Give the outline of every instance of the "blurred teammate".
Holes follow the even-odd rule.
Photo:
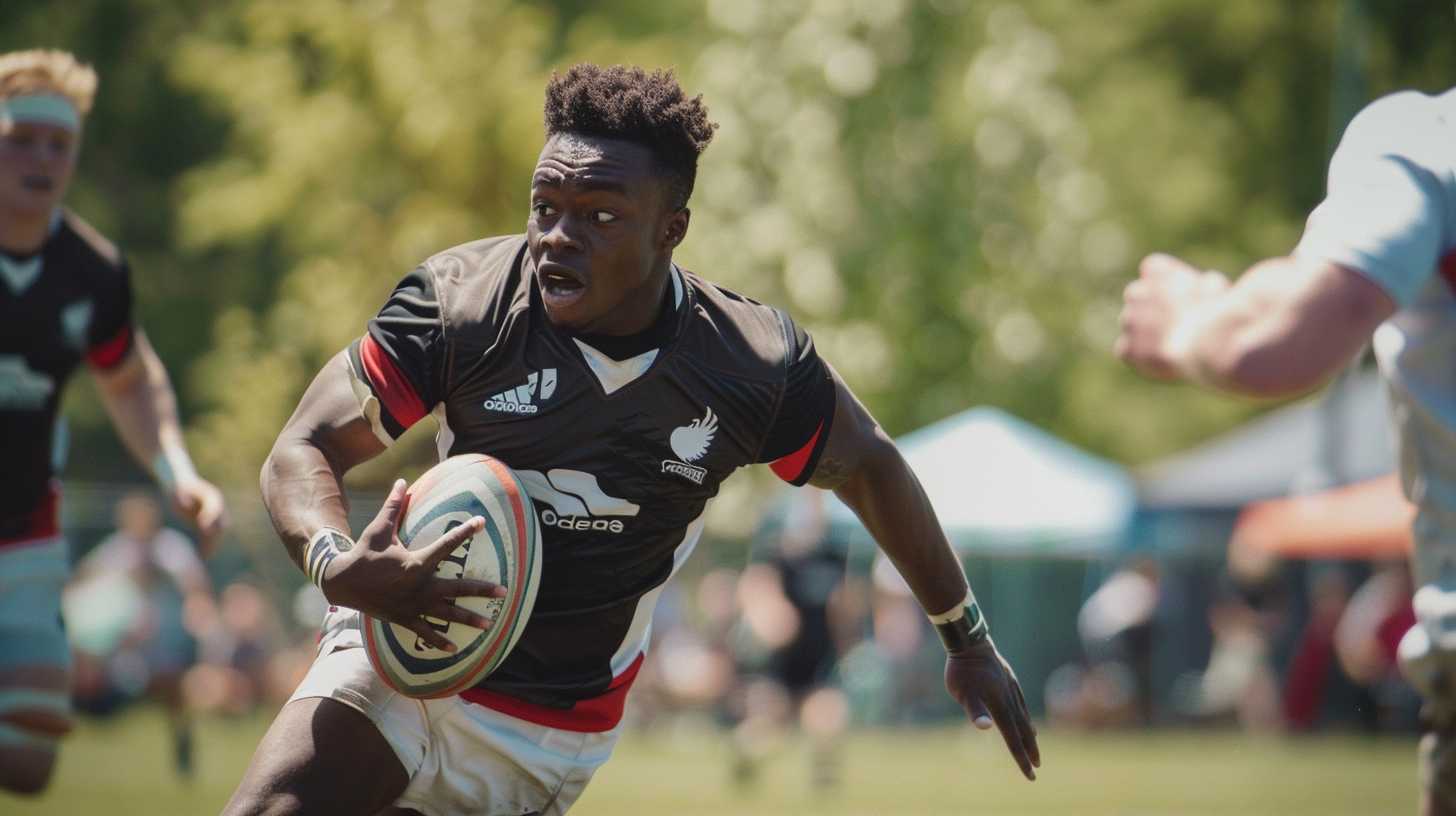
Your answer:
[[[160,361],[132,317],[128,266],[116,248],[60,203],[75,169],[84,116],[90,109],[97,81],[93,70],[59,51],[28,51],[0,55],[0,446],[6,467],[0,477],[0,788],[31,794],[47,786],[59,740],[71,727],[68,700],[69,652],[59,618],[59,594],[67,572],[67,552],[58,528],[53,442],[59,400],[66,380],[82,361],[87,363],[112,421],[132,455],[155,475],[166,494],[210,542],[219,533],[225,513],[219,491],[196,474],[182,440],[170,381]]]
[[[672,264],[672,252],[686,235],[697,160],[714,130],[699,99],[688,99],[670,74],[583,65],[551,80],[546,92],[546,140],[532,177],[526,234],[473,241],[431,257],[403,280],[363,337],[319,372],[274,447],[261,477],[265,501],[291,557],[299,564],[306,545],[326,566],[314,576],[339,611],[327,618],[318,660],[260,745],[227,813],[374,813],[393,804],[425,813],[560,813],[575,800],[616,743],[624,698],[640,666],[659,589],[688,556],[701,534],[704,509],[724,479],[741,466],[767,461],[784,480],[836,489],[898,564],[947,641],[946,686],[982,729],[996,724],[1028,779],[1040,758],[1019,685],[998,652],[923,491],[896,448],[787,315],[724,290]],[[542,578],[532,618],[512,654],[493,675],[458,697],[420,701],[394,695],[374,673],[360,644],[357,609],[407,627],[435,647],[447,644],[420,616],[486,625],[449,599],[496,592],[491,584],[434,578],[423,553],[407,551],[393,534],[405,488],[398,482],[375,520],[351,540],[343,501],[342,474],[375,455],[427,413],[438,418],[440,455],[487,451],[513,468],[525,483],[543,522]],[[443,554],[479,528],[479,519],[430,544]]]
[[[1142,261],[1139,278],[1127,287],[1116,352],[1150,377],[1187,379],[1220,390],[1263,396],[1286,396],[1313,388],[1346,366],[1372,337],[1376,356],[1391,389],[1404,490],[1419,511],[1414,524],[1417,625],[1400,645],[1407,675],[1426,698],[1431,730],[1422,741],[1423,811],[1432,814],[1456,814],[1456,529],[1456,243],[1456,90],[1435,97],[1407,91],[1375,101],[1351,122],[1330,164],[1327,197],[1310,215],[1303,238],[1290,256],[1262,260],[1232,285],[1219,273],[1202,271],[1174,257],[1153,254]]]

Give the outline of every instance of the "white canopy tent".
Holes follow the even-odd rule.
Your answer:
[[[1390,423],[1386,388],[1375,371],[1362,371],[1339,382],[1328,392],[1267,413],[1193,448],[1141,468],[1137,473],[1142,504],[1151,509],[1237,508],[1253,502],[1369,479],[1391,473],[1395,467],[1394,438]]]
[[[951,543],[961,552],[991,555],[1022,555],[1086,556],[1106,553],[1119,547],[1135,509],[1136,495],[1133,479],[1122,467],[1087,453],[1003,411],[979,406],[903,436],[897,443],[922,484]],[[829,510],[830,524],[841,537],[858,538],[868,535],[850,510],[836,499]]]

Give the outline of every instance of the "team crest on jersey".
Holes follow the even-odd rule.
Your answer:
[[[43,408],[55,390],[55,383],[52,377],[45,373],[32,370],[21,355],[0,355],[0,408],[16,410],[39,410]]]
[[[557,369],[547,368],[537,372],[531,372],[524,384],[511,388],[492,396],[482,404],[487,410],[520,415],[533,415],[539,411],[539,403],[543,403],[553,395],[557,385]]]
[[[78,351],[84,351],[88,345],[87,339],[93,311],[92,303],[88,299],[67,305],[62,309],[60,318],[64,337],[68,344]]]
[[[690,463],[698,461],[706,455],[718,428],[718,420],[710,406],[706,411],[704,417],[695,419],[687,425],[674,429],[669,438],[669,445],[678,458],[677,460],[668,459],[662,462],[662,472],[677,474],[701,486],[707,473],[707,469]]]

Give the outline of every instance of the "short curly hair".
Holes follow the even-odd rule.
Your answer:
[[[545,91],[545,126],[548,137],[562,132],[630,141],[649,148],[660,168],[669,176],[674,208],[685,207],[694,187],[698,157],[710,142],[717,125],[710,121],[700,95],[689,99],[670,70],[656,70],[649,74],[640,67],[614,66],[607,68],[585,62],[572,66],[564,75],[553,73]]]
[[[91,66],[81,62],[72,53],[56,50],[35,49],[0,54],[0,99],[39,93],[56,93],[68,98],[82,116],[87,115],[92,107],[97,85],[97,75]]]

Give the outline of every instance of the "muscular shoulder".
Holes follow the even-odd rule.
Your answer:
[[[526,293],[522,277],[525,236],[513,235],[480,239],[450,248],[428,258],[423,265],[428,272],[440,310],[441,321],[447,333],[467,332],[478,326],[500,326],[511,311],[526,307]]]
[[[782,311],[707,281],[691,273],[684,272],[684,284],[692,289],[693,297],[693,324],[683,338],[694,358],[702,364],[723,372],[750,379],[771,381],[784,379],[790,362],[797,357],[802,334]]]

